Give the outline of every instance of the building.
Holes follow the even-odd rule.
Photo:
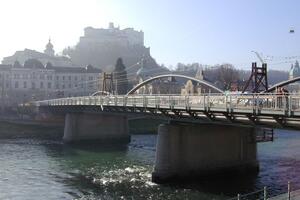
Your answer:
[[[291,68],[289,72],[289,79],[292,79],[300,76],[300,68],[299,63],[297,60],[294,65],[293,63],[291,66]],[[300,86],[299,82],[295,82],[295,83],[290,84],[288,87],[289,92],[292,93],[299,93],[300,89]]]
[[[181,90],[181,95],[198,95],[202,93],[207,92],[209,91],[207,87],[203,86],[200,84],[194,81],[190,80],[188,80]],[[197,69],[197,71],[195,77],[197,79],[202,80],[204,79],[202,67],[200,65]]]
[[[66,67],[54,66],[49,62],[45,65],[37,59],[29,59],[22,65],[17,61],[12,65],[6,65],[4,64],[0,65],[0,100],[3,106],[13,106],[22,103],[32,101],[65,97],[89,95],[100,90],[102,74],[102,70],[94,68],[90,65],[84,68],[76,67]]]
[[[79,42],[73,47],[69,47],[63,50],[63,54],[67,56],[71,59],[73,63],[79,66],[87,65],[85,63],[89,63],[96,67],[98,67],[105,71],[109,72],[113,67],[117,59],[121,57],[123,60],[125,66],[129,67],[138,63],[144,55],[150,56],[150,48],[144,47],[144,35],[143,31],[138,31],[131,28],[120,29],[120,27],[115,27],[113,23],[109,23],[108,28],[100,28],[86,27],[84,30],[84,35],[80,37]],[[154,60],[153,67],[158,67],[157,63]],[[137,65],[134,72],[135,73],[138,68]]]
[[[294,65],[292,63],[291,68],[289,72],[289,79],[292,79],[297,77],[300,76],[300,68],[299,63],[297,60]]]
[[[118,27],[114,27],[114,24],[110,21],[108,29],[101,28],[99,29],[91,27],[86,27],[84,30],[84,36],[80,37],[80,41],[79,42],[78,47],[83,48],[90,48],[94,46],[102,46],[108,44],[110,44],[120,46],[126,46],[126,47],[138,45],[136,46],[144,46],[144,33],[141,31],[137,31],[132,28],[126,28],[122,30]]]
[[[64,56],[56,56],[55,53],[53,44],[52,44],[50,38],[45,48],[44,53],[36,51],[37,50],[26,49],[22,51],[16,51],[13,56],[4,57],[2,61],[2,64],[7,65],[13,65],[17,60],[20,64],[24,65],[25,61],[29,59],[36,59],[40,61],[43,65],[45,65],[49,62],[56,66],[74,67],[75,66],[68,57]]]

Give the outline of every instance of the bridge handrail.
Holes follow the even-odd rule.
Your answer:
[[[75,105],[89,105],[112,106],[150,107],[161,107],[173,109],[175,108],[200,109],[206,110],[215,109],[220,109],[226,112],[231,112],[233,109],[238,110],[242,110],[256,114],[263,110],[264,111],[276,111],[281,112],[286,115],[291,115],[292,112],[296,111],[300,111],[300,94],[291,94],[287,95],[270,93],[258,94],[218,94],[206,93],[208,94],[190,95],[174,95],[176,94],[168,95],[122,95],[88,96],[64,98],[55,99],[39,101],[35,102],[36,106],[52,106]]]

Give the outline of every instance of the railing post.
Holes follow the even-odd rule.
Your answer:
[[[232,95],[230,95],[229,98],[229,111],[231,114],[232,108]]]
[[[185,103],[186,109],[189,109],[189,96],[185,96]]]
[[[143,96],[143,107],[146,107],[146,96]]]
[[[127,96],[124,96],[123,99],[123,106],[126,106],[127,104]]]
[[[206,100],[206,96],[207,95],[203,94],[203,110],[205,110],[205,106],[206,107],[205,105],[206,103],[205,98]]]
[[[277,106],[278,101],[277,103],[278,100],[277,93],[275,93],[275,99],[274,97],[275,103],[275,110],[277,110],[278,104]]]
[[[252,106],[253,114],[255,111],[255,103],[256,105],[254,94],[252,94]]]
[[[237,200],[240,200],[240,194],[237,195]]]
[[[225,108],[227,111],[227,113],[229,109],[228,106],[228,97],[226,93],[225,95]]]
[[[256,94],[256,114],[258,114],[258,110],[260,110],[259,99],[259,94]]]
[[[267,187],[264,187],[264,200],[267,200]]]
[[[207,111],[211,110],[210,109],[210,93],[209,91],[207,98]]]
[[[292,104],[292,99],[290,95],[288,97],[288,116],[291,116]]]
[[[291,200],[291,185],[289,180],[288,183],[288,200]]]

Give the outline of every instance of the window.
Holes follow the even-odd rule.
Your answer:
[[[44,83],[42,82],[40,82],[40,88],[44,88]]]
[[[57,83],[56,88],[57,89],[59,89],[59,85]]]
[[[69,88],[71,88],[71,84],[69,84]]]
[[[23,88],[27,88],[27,83],[28,82],[24,81],[23,86]]]
[[[65,85],[62,85],[62,88],[65,89]]]
[[[78,79],[78,77],[76,76],[74,78],[76,82]]]
[[[18,88],[19,87],[19,83],[17,82],[15,82],[15,88]]]
[[[32,82],[31,84],[31,88],[34,89],[35,89],[35,82]]]
[[[62,79],[65,80],[65,76],[63,76]]]
[[[71,76],[69,76],[69,80],[71,80]]]
[[[47,85],[48,89],[51,89],[51,82],[48,82],[48,87]]]
[[[47,80],[52,80],[52,75],[47,75]]]
[[[59,76],[56,76],[56,80],[59,80]]]
[[[40,76],[41,81],[42,79],[43,81],[45,77],[42,73]]]
[[[89,80],[93,80],[93,76],[92,78],[90,75]]]

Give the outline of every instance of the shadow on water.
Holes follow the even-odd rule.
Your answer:
[[[74,144],[63,144],[63,148],[66,150],[69,149],[91,152],[95,153],[114,152],[122,152],[126,153],[127,149],[128,151],[128,146],[125,144],[112,144],[114,145],[108,144],[104,144],[98,143],[98,144],[94,142],[90,143],[84,142],[86,143]]]

